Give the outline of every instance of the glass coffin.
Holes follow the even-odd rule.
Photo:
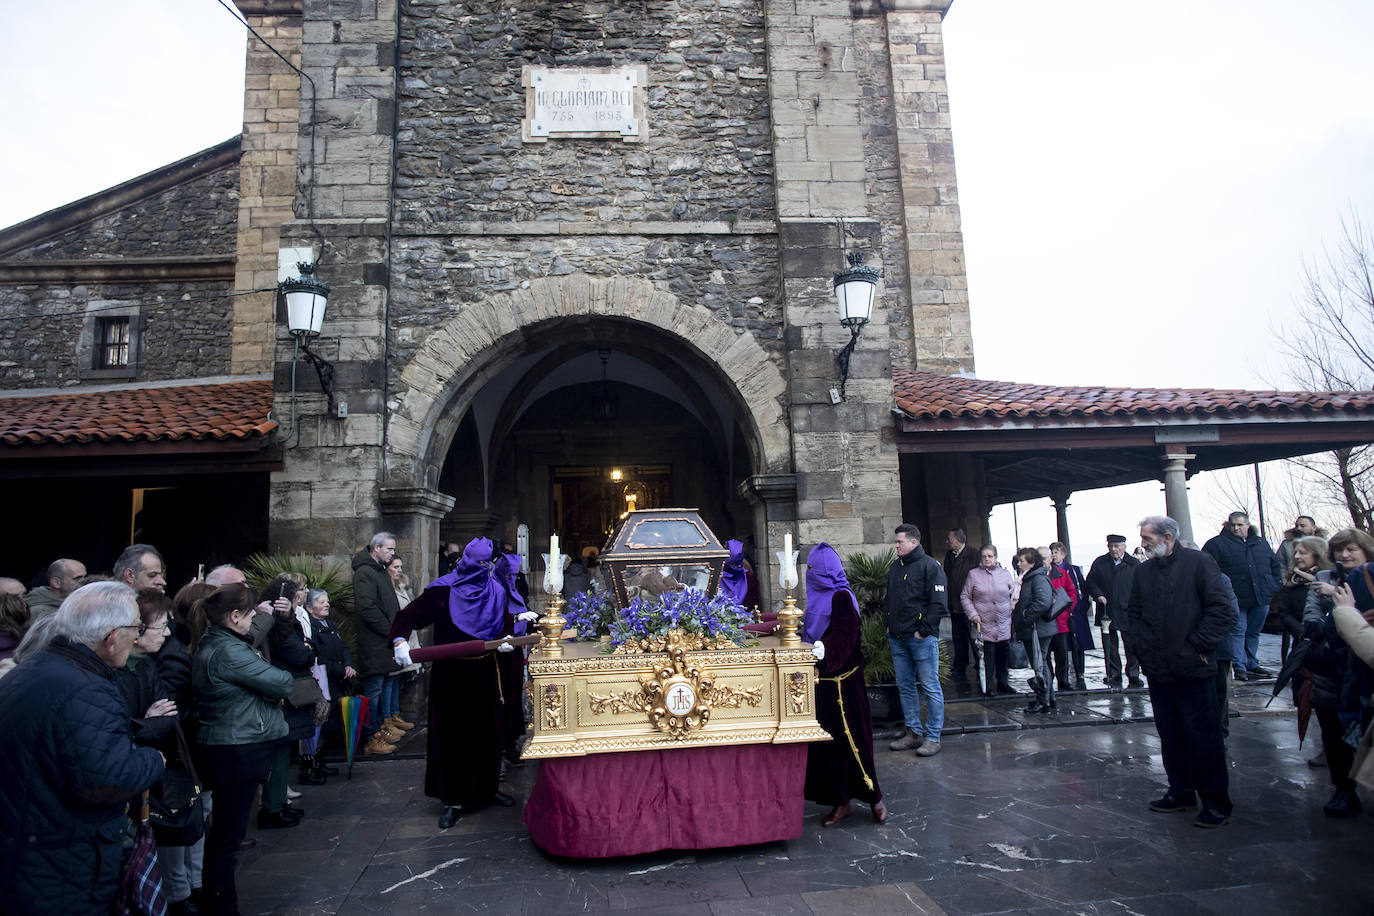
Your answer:
[[[617,610],[623,610],[635,596],[656,596],[690,587],[714,596],[728,551],[704,523],[696,509],[665,509],[631,510],[620,524],[600,558],[609,588],[615,599]]]

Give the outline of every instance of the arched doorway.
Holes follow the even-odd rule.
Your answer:
[[[676,438],[693,437],[693,460],[678,460],[673,496],[684,502],[707,487],[713,499],[703,499],[724,529],[717,533],[764,545],[778,542],[796,517],[796,494],[781,351],[768,351],[752,334],[719,321],[708,308],[684,303],[646,279],[573,275],[543,278],[459,311],[433,330],[409,359],[388,399],[384,454],[383,516],[430,572],[441,528],[456,540],[479,533],[504,534],[525,510],[535,546],[546,541],[555,512],[551,477],[522,473],[514,452],[503,455],[509,435],[516,435],[512,448],[528,454],[522,438],[550,419],[572,425],[561,444],[580,443],[582,456],[558,466],[596,468],[617,455],[591,441],[603,428],[558,414],[558,402],[583,404],[600,389],[600,351],[610,351],[606,381],[624,386],[618,442],[653,452],[639,416],[671,418]],[[758,551],[756,566],[765,585],[770,573],[767,551]],[[672,464],[621,452],[632,466]]]
[[[454,509],[440,522],[440,538],[460,541],[483,533],[511,539],[518,523],[528,524],[537,544],[556,529],[569,553],[602,546],[611,526],[626,509],[673,505],[694,506],[721,537],[755,541],[755,511],[736,485],[752,474],[758,460],[747,418],[739,416],[731,395],[703,361],[660,329],[616,318],[581,316],[548,321],[522,331],[518,354],[508,352],[503,369],[490,375],[476,390],[458,393],[454,409],[462,411],[443,461],[435,489],[454,498]]]

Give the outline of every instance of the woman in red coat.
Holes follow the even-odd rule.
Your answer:
[[[1061,554],[1054,550],[1064,551],[1064,546],[1056,541],[1048,550],[1042,549],[1041,554],[1047,568],[1052,588],[1063,588],[1070,598],[1067,609],[1056,618],[1057,632],[1050,645],[1053,662],[1052,673],[1056,678],[1058,690],[1062,691],[1074,689],[1070,676],[1071,669],[1068,660],[1071,641],[1069,617],[1072,610],[1078,601],[1079,592],[1072,576],[1059,561]]]

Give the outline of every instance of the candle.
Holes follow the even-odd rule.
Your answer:
[[[790,531],[785,533],[784,538],[784,544],[783,551],[785,557],[789,558],[789,562],[792,555],[792,537]]]
[[[550,542],[550,556],[556,561],[559,555],[559,540],[558,535],[555,533],[551,535]]]

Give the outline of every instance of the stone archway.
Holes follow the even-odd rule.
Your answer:
[[[386,457],[387,488],[432,488],[458,421],[475,391],[508,363],[512,338],[548,321],[582,317],[602,317],[647,324],[680,340],[703,365],[712,367],[735,404],[747,435],[756,474],[785,474],[791,470],[791,453],[785,404],[786,384],[782,370],[753,337],[718,321],[707,308],[684,303],[645,280],[625,277],[603,278],[576,274],[533,280],[527,288],[495,296],[485,305],[463,309],[432,333],[402,373],[399,392],[389,404]]]

